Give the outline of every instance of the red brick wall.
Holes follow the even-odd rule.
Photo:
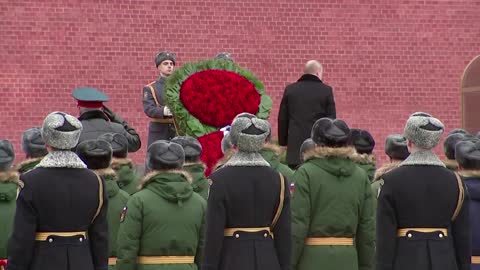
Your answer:
[[[401,132],[407,116],[414,111],[428,111],[444,121],[448,131],[461,125],[459,79],[465,66],[480,50],[480,1],[413,0],[395,1],[354,0],[304,1],[265,1],[249,0],[241,1],[191,0],[161,1],[146,0],[140,1],[32,1],[0,1],[0,137],[12,140],[20,153],[20,137],[25,128],[40,124],[48,112],[59,110],[77,114],[70,92],[78,86],[93,86],[103,90],[113,99],[107,104],[129,121],[140,133],[146,144],[147,120],[141,106],[141,87],[157,77],[153,59],[158,50],[167,49],[176,52],[179,64],[200,59],[210,58],[220,51],[230,51],[240,65],[251,70],[265,83],[267,91],[275,102],[270,120],[275,128],[279,103],[285,85],[294,81],[301,75],[304,62],[310,59],[319,59],[325,66],[325,81],[334,87],[339,119],[343,118],[353,127],[362,127],[371,131],[377,141],[377,155],[383,159],[383,140],[388,133]],[[143,160],[145,148],[132,156],[138,161]]]

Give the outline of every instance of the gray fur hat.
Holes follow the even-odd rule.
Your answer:
[[[100,135],[97,139],[102,140],[109,142],[113,151],[113,157],[118,158],[126,158],[128,155],[128,142],[127,138],[123,135],[118,133],[107,133]]]
[[[399,134],[391,134],[393,135],[388,135],[385,141],[385,152],[390,158],[398,160],[405,160],[410,154],[410,153],[407,146],[407,141],[405,137],[403,135]]]
[[[171,142],[164,140],[158,140],[151,144],[148,148],[146,161],[147,167],[151,170],[174,169],[178,169],[182,167],[185,161],[185,153],[181,145]]]
[[[174,53],[167,51],[163,51],[159,53],[158,53],[156,57],[155,58],[155,63],[157,68],[163,61],[167,60],[171,60],[173,63],[173,65],[176,65],[176,57]]]
[[[463,141],[457,143],[455,147],[455,158],[458,163],[463,169],[474,170],[480,170],[480,140],[467,140]]]
[[[345,146],[348,142],[350,135],[350,129],[346,123],[343,120],[337,119],[334,120],[326,117],[320,119],[315,122],[312,128],[311,135],[312,140],[318,145],[322,146],[333,147],[340,147]]]
[[[183,149],[185,154],[185,161],[192,162],[198,161],[199,160],[202,153],[202,147],[198,140],[196,138],[189,136],[176,136],[178,137],[174,137],[171,141],[172,143],[176,143],[182,146]]]
[[[51,112],[45,119],[43,123],[42,130],[42,137],[46,144],[60,150],[71,150],[77,145],[81,132],[83,128],[81,122],[75,117],[65,113],[61,112]]]
[[[269,122],[262,119],[258,118],[254,115],[247,113],[241,113],[235,117],[231,126],[230,137],[232,145],[236,145],[239,151],[248,152],[257,152],[261,150],[270,131],[270,126]]]
[[[221,52],[217,54],[214,58],[214,59],[218,59],[223,60],[234,62],[234,60],[231,53],[227,52]]]
[[[95,170],[108,168],[110,165],[113,151],[110,143],[104,140],[96,139],[91,140],[85,140],[78,144],[76,148],[76,152],[82,161],[86,164],[89,169]]]
[[[429,150],[435,147],[438,143],[444,131],[444,126],[442,122],[438,119],[431,116],[430,114],[422,112],[416,112],[411,115],[407,121],[404,130],[404,137],[410,141],[418,147],[422,149]]]
[[[224,154],[230,149],[233,147],[232,142],[231,144],[230,132],[227,132],[222,139],[221,146],[222,153],[224,153]]]
[[[0,172],[9,170],[14,160],[15,156],[15,154],[13,146],[10,141],[6,140],[0,140]]]
[[[22,149],[25,154],[29,157],[34,158],[42,157],[48,154],[46,146],[41,134],[41,128],[37,127],[33,127],[24,131],[22,138]]]

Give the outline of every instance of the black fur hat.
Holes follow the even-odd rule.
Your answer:
[[[448,134],[447,136],[449,136],[449,135],[458,133],[466,135],[470,135],[470,133],[466,130],[461,128],[458,128],[451,130]]]
[[[199,160],[202,153],[202,147],[198,140],[196,138],[189,136],[177,136],[172,139],[171,142],[176,143],[182,146],[183,149],[185,154],[185,161],[188,162],[196,162]]]
[[[118,133],[106,133],[99,136],[98,139],[106,141],[110,143],[113,151],[113,157],[118,158],[126,158],[128,154],[128,142],[127,138],[123,135]]]
[[[351,145],[355,147],[356,151],[360,154],[370,154],[372,153],[375,146],[375,141],[371,134],[366,130],[358,129],[351,129],[350,137],[349,140]]]
[[[185,161],[185,153],[181,145],[171,142],[164,140],[158,140],[153,143],[148,147],[147,154],[146,162],[147,166],[150,170],[175,169],[181,169]]]
[[[15,156],[15,154],[13,146],[10,141],[6,140],[0,140],[0,172],[9,170],[14,160]]]
[[[78,144],[76,151],[77,154],[80,158],[87,166],[89,169],[93,170],[104,169],[109,167],[111,162],[113,150],[109,142],[103,140],[95,139],[93,140],[86,140]]]
[[[410,153],[407,146],[407,141],[405,137],[403,135],[399,134],[391,134],[393,135],[388,135],[385,142],[385,152],[390,158],[398,160],[405,160],[410,154]]]
[[[321,118],[315,122],[312,128],[311,135],[312,140],[319,146],[336,147],[341,147],[347,145],[350,135],[350,130],[347,124],[342,120],[337,119],[333,120],[329,118]]]
[[[42,157],[48,154],[46,146],[41,134],[41,128],[37,127],[33,127],[24,131],[22,138],[22,150],[27,156],[31,158],[35,158]]]
[[[316,146],[315,142],[310,138],[307,138],[302,144],[300,148],[300,160],[304,161],[304,154],[308,151],[315,148]]]
[[[480,141],[476,140],[468,140],[462,141],[457,143],[455,147],[455,156],[456,160],[463,169],[474,170],[480,170]]]
[[[447,136],[443,144],[445,156],[449,159],[451,160],[455,160],[455,154],[456,144],[466,138],[466,134],[462,133],[451,133],[451,134]]]

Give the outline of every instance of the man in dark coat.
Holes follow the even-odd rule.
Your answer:
[[[22,175],[20,180],[24,182],[24,188],[19,192],[13,230],[8,246],[8,270],[41,270],[45,269],[54,270],[107,270],[108,251],[107,198],[104,181],[87,168],[77,155],[70,150],[76,146],[82,130],[82,124],[75,117],[61,112],[53,112],[45,118],[42,129],[42,135],[49,150],[49,154],[32,170]]]
[[[459,176],[445,167],[444,163],[437,157],[431,149],[437,145],[444,130],[444,126],[441,121],[426,113],[413,113],[407,121],[404,132],[411,154],[396,168],[383,176],[384,184],[378,197],[377,218],[376,270],[404,269],[427,270],[465,270],[470,269],[471,239],[469,219],[469,197]]]
[[[207,225],[202,270],[258,270],[262,269],[277,270],[284,270],[289,269],[291,250],[290,200],[287,183],[283,176],[271,168],[269,163],[264,160],[259,152],[262,148],[270,129],[268,122],[257,118],[250,114],[241,114],[234,119],[230,133],[231,141],[238,149],[222,168],[210,175],[212,184],[209,195],[207,209]]]
[[[107,107],[102,104],[110,99],[107,95],[95,88],[82,87],[75,90],[72,95],[77,100],[80,113],[79,119],[82,123],[83,129],[79,139],[79,143],[86,140],[96,139],[101,135],[107,133],[119,133],[126,137],[128,141],[128,152],[135,152],[140,149],[141,145],[140,137],[134,128],[133,128],[124,120]]]
[[[455,148],[456,156],[459,166],[459,174],[462,176],[469,193],[470,201],[470,225],[472,229],[472,256],[471,263],[472,261],[471,270],[480,270],[480,232],[478,228],[480,228],[480,141],[472,139],[470,140],[457,143]]]
[[[278,118],[278,135],[279,145],[283,146],[287,146],[287,163],[294,170],[301,162],[299,156],[299,150],[301,145],[305,139],[309,138],[311,129],[315,121],[324,117],[335,119],[336,115],[335,103],[332,88],[322,82],[323,67],[318,61],[312,60],[307,62],[304,74],[297,82],[287,86],[284,92],[279,111]]]
[[[149,126],[148,142],[147,147],[157,140],[171,140],[176,134],[173,117],[172,113],[165,103],[165,84],[166,78],[170,76],[173,72],[176,64],[176,59],[174,53],[167,51],[163,51],[158,54],[155,59],[155,63],[160,75],[157,80],[147,85],[143,88],[143,107],[145,114],[151,119]]]

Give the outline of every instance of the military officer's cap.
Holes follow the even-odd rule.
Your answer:
[[[385,152],[390,158],[398,160],[405,160],[410,154],[410,153],[407,146],[407,141],[405,137],[403,135],[399,134],[391,134],[393,135],[388,135],[385,142]]]
[[[234,62],[234,60],[231,53],[227,52],[221,52],[217,54],[214,58],[214,59],[223,60]]]
[[[106,94],[99,90],[94,88],[88,87],[81,87],[76,89],[75,89],[72,94],[73,97],[77,100],[78,104],[78,106],[88,108],[101,108],[103,104],[103,102],[108,102],[109,98]]]
[[[106,141],[110,143],[113,151],[113,157],[118,158],[126,158],[128,154],[128,142],[127,138],[123,135],[118,133],[106,133],[99,136],[98,139]]]
[[[232,123],[230,133],[230,138],[233,145],[236,145],[239,151],[248,152],[257,152],[261,150],[270,131],[270,126],[269,122],[262,119],[258,118],[254,115],[249,113],[241,113],[235,117]]]
[[[81,132],[83,128],[81,122],[75,117],[65,113],[61,112],[51,112],[45,119],[43,123],[42,130],[42,137],[46,144],[60,150],[70,150],[74,148],[77,144],[80,137]]]
[[[455,160],[455,147],[457,143],[471,136],[469,136],[463,133],[451,133],[451,134],[447,136],[443,144],[445,156],[449,159],[451,160]]]
[[[315,142],[310,138],[307,138],[302,144],[300,148],[300,159],[303,160],[304,160],[303,156],[304,158],[305,153],[315,148],[316,146]]]
[[[311,135],[312,140],[319,146],[336,147],[340,147],[345,146],[348,142],[350,135],[350,129],[346,123],[342,120],[337,119],[333,120],[329,118],[321,118],[315,122],[312,128]]]
[[[86,140],[78,144],[76,151],[77,154],[80,158],[87,166],[90,169],[95,170],[108,168],[110,165],[112,157],[112,153],[113,151],[111,145],[106,141],[98,139],[94,139],[92,140]]]
[[[404,136],[418,147],[422,149],[429,150],[437,145],[444,131],[444,126],[442,122],[438,119],[431,116],[430,114],[422,112],[416,112],[411,115],[407,121],[404,130]]]
[[[176,143],[171,142],[164,140],[158,140],[153,143],[148,147],[147,154],[146,162],[147,166],[150,170],[178,169],[182,167],[185,161],[185,154],[182,146]]]
[[[41,129],[38,127],[33,127],[24,131],[22,138],[22,149],[25,154],[29,157],[34,158],[42,157],[48,154],[48,152],[44,141],[41,135]]]
[[[172,139],[171,142],[176,143],[182,146],[183,149],[185,154],[185,161],[188,162],[195,162],[199,160],[202,153],[202,147],[198,140],[196,138],[189,136],[177,136]]]
[[[0,140],[0,172],[9,170],[14,160],[15,156],[14,150],[13,146],[10,141],[6,140]]]
[[[476,140],[471,140],[467,140],[458,142],[455,147],[455,157],[460,166],[464,169],[473,170],[480,170],[480,141],[475,139]]]
[[[350,138],[350,144],[355,147],[357,153],[362,154],[371,154],[375,146],[375,141],[371,134],[366,130],[358,129],[351,129]]]
[[[157,68],[163,61],[168,60],[172,61],[174,66],[175,64],[176,66],[176,58],[174,53],[167,51],[161,51],[155,58],[155,63]]]

